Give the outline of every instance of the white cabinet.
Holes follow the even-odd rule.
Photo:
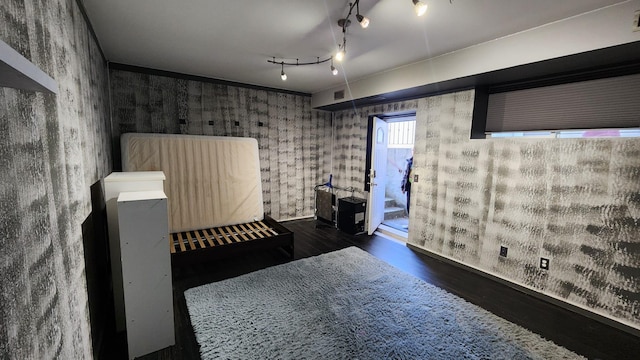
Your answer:
[[[121,192],[117,201],[123,292],[129,360],[175,344],[171,263],[169,245],[167,198],[163,191],[141,191],[139,192]]]
[[[116,331],[120,332],[125,330],[125,314],[124,309],[122,273],[120,244],[118,226],[118,214],[117,199],[121,192],[150,191],[164,191],[165,174],[161,171],[140,171],[138,172],[115,172],[104,178],[105,199],[107,208],[107,216],[109,239],[109,243],[111,263],[116,323]]]

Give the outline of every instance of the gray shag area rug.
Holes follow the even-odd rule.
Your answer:
[[[582,357],[523,328],[500,318],[460,298],[401,271],[357,248],[353,247],[269,268],[234,278],[189,289],[184,293],[202,359],[476,359],[578,359]]]

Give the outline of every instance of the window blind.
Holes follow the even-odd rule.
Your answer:
[[[629,75],[513,91],[489,94],[486,127],[486,132],[575,129],[619,128],[640,127],[640,74]]]

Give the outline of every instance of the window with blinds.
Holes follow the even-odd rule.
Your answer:
[[[488,95],[487,111],[485,132],[491,137],[515,137],[526,136],[573,137],[590,137],[637,136],[640,125],[640,74],[627,75],[520,90],[492,93]],[[514,134],[501,136],[497,133],[512,133]]]

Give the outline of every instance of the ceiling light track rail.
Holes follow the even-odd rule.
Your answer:
[[[325,59],[321,60],[318,56],[316,61],[304,62],[299,62],[299,59],[296,59],[296,62],[291,62],[283,60],[279,61],[278,62],[274,56],[272,59],[267,60],[267,62],[279,65],[296,66],[314,65],[319,64],[325,63],[332,60],[333,56],[330,56]]]
[[[346,52],[346,37],[347,29],[351,23],[350,17],[352,16],[355,8],[356,19],[363,29],[367,29],[370,23],[370,19],[360,14],[359,6],[360,0],[356,0],[349,3],[349,9],[346,17],[339,19],[337,23],[342,31],[342,42],[338,44],[337,52],[333,55],[322,59],[317,57],[316,61],[305,62],[301,62],[297,58],[295,63],[284,59],[277,61],[275,56],[267,62],[279,65],[281,65],[281,78],[284,82],[288,77],[284,71],[284,65],[292,66],[315,65],[331,61],[331,65],[330,70],[333,75],[337,75],[338,71],[333,64],[333,60],[340,62],[344,59]],[[416,14],[416,15],[423,16],[427,10],[427,4],[419,0],[412,0]],[[451,4],[453,0],[449,0]]]
[[[331,61],[330,70],[334,76],[338,74],[338,70],[335,67],[333,63],[333,55],[321,60],[318,56],[315,61],[305,62],[300,62],[299,59],[296,59],[296,62],[290,62],[283,59],[278,62],[274,56],[272,59],[267,60],[267,62],[278,65],[281,65],[281,79],[286,82],[287,76],[284,70],[284,65],[291,66],[298,66],[315,65],[325,63]]]

